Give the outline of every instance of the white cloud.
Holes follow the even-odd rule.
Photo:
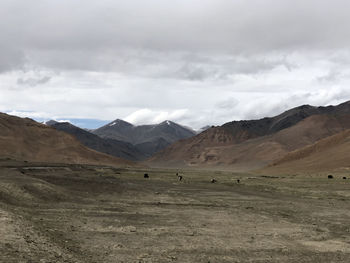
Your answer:
[[[252,75],[237,75],[234,80],[228,79],[194,82],[190,81],[146,78],[130,78],[126,75],[108,72],[62,72],[57,75],[52,75],[51,80],[43,85],[18,85],[17,80],[19,75],[14,72],[0,75],[1,90],[0,101],[0,111],[9,112],[15,115],[46,119],[68,119],[72,118],[110,120],[120,118],[136,124],[155,123],[169,119],[197,129],[206,125],[219,125],[232,120],[256,118],[278,114],[289,108],[303,104],[322,105],[339,103],[350,99],[350,77],[347,77],[348,69],[341,69],[343,78],[338,79],[336,83],[314,81],[328,73],[328,67],[322,64],[307,63],[302,59],[297,69],[289,71],[284,66],[270,71]],[[27,79],[32,73],[20,73],[22,78]]]
[[[309,0],[283,1],[267,0],[237,1],[215,0],[172,1],[154,0],[147,1],[135,0],[126,1],[112,0],[97,1],[87,0],[36,1],[4,0],[0,12],[2,21],[0,28],[2,35],[0,47],[0,111],[10,112],[23,116],[50,119],[84,118],[106,120],[121,118],[136,123],[154,123],[169,119],[195,128],[240,119],[256,118],[275,115],[289,108],[303,104],[323,105],[339,103],[350,99],[350,36],[348,32],[350,2],[343,0],[325,1]]]
[[[188,111],[187,109],[183,109],[171,111],[157,111],[149,109],[141,109],[132,113],[124,118],[124,120],[137,125],[144,124],[154,124],[159,123],[165,120],[180,121],[185,117]]]

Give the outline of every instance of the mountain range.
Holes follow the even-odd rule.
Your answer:
[[[21,118],[0,113],[0,159],[10,159],[22,161],[55,163],[90,164],[121,166],[134,166],[133,162],[95,151],[84,146],[73,136],[55,129],[51,127],[34,121],[28,118]]]
[[[105,139],[113,139],[130,143],[136,147],[141,152],[148,157],[161,150],[173,143],[179,140],[189,138],[195,135],[197,133],[189,128],[187,128],[169,120],[153,125],[143,125],[135,126],[123,120],[118,119],[91,132]]]
[[[102,138],[88,131],[75,126],[68,122],[58,122],[52,120],[44,123],[58,130],[72,135],[85,146],[94,150],[114,156],[126,159],[135,161],[144,159],[146,157],[144,153],[140,152],[137,148],[130,143],[122,141],[111,139],[106,138]]]
[[[237,121],[230,122],[221,126],[213,127],[191,138],[177,142],[160,152],[156,154],[147,161],[148,165],[174,167],[182,166],[193,167],[217,167],[240,170],[247,170],[258,169],[267,165],[292,151],[299,149],[317,142],[317,141],[350,128],[350,101],[337,106],[317,107],[306,105],[294,108],[274,117],[259,119],[260,120]]]
[[[130,160],[142,160],[165,148],[176,141],[196,135],[195,131],[171,121],[165,121],[159,124],[151,125],[145,125],[135,126],[123,120],[117,119],[95,130],[88,131],[75,126],[67,122],[58,122],[52,120],[44,123],[56,129],[70,134],[77,138],[83,145],[92,149],[108,154]]]
[[[67,122],[63,123],[54,121],[49,121],[44,125],[27,118],[21,118],[0,113],[0,158],[7,158],[39,162],[72,163],[83,163],[117,165],[136,165],[135,161],[153,167],[185,167],[205,169],[228,169],[236,171],[256,170],[271,173],[313,172],[339,170],[346,171],[350,169],[350,101],[335,106],[319,107],[304,105],[291,109],[273,117],[268,117],[255,120],[232,121],[219,126],[206,127],[201,133],[197,134],[193,130],[170,121],[165,121],[159,124],[136,126],[122,120],[118,119],[96,130],[88,131],[75,126]]]

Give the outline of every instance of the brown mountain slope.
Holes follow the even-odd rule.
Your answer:
[[[0,157],[3,158],[5,157],[20,160],[24,160],[36,162],[69,163],[100,164],[105,164],[118,166],[131,165],[134,163],[122,159],[99,153],[87,148],[80,143],[72,136],[63,132],[58,131],[48,126],[36,122],[27,118],[21,118],[0,113]]]
[[[346,130],[318,141],[318,142],[298,150],[293,151],[287,154],[283,157],[277,160],[271,165],[261,171],[273,173],[287,173],[310,172],[320,172],[335,171],[350,172],[350,130]]]
[[[264,118],[259,120],[239,121],[228,122],[221,126],[212,127],[197,135],[188,139],[181,140],[162,151],[150,159],[151,162],[162,162],[168,160],[175,164],[184,165],[184,164],[193,163],[187,158],[191,158],[194,156],[198,156],[209,147],[220,147],[239,144],[248,140],[272,134],[281,130],[292,126],[311,115],[317,114],[321,112],[320,108],[307,105],[304,105],[285,112],[272,118]]]
[[[278,158],[288,152],[312,143],[327,136],[331,135],[343,130],[347,127],[348,119],[341,117],[350,114],[350,101],[336,106],[317,107],[306,105],[294,108],[274,117],[265,118],[257,120],[241,121],[236,121],[230,122],[218,127],[213,127],[192,138],[179,141],[148,159],[146,163],[157,166],[214,166],[230,166],[259,167],[276,158]],[[326,116],[322,117],[310,118],[314,116]]]
[[[204,151],[207,147],[223,146],[234,144],[234,140],[233,136],[220,127],[213,127],[208,129],[204,132],[188,139],[181,140],[171,145],[158,153],[146,161],[146,163],[159,165],[164,166],[170,165],[171,166],[179,166],[190,165],[193,159],[199,158],[200,153]]]
[[[149,159],[148,164],[156,166],[195,166],[193,167],[214,166],[228,167],[241,170],[254,169],[264,166],[279,158],[289,152],[313,143],[321,139],[344,130],[350,127],[350,114],[338,115],[323,115],[314,115],[306,118],[295,125],[281,130],[277,133],[246,140],[240,143],[235,143],[229,133],[225,132],[218,133],[218,131],[223,131],[223,129],[212,128],[203,135],[194,137],[189,140],[184,140],[174,144],[168,148]]]

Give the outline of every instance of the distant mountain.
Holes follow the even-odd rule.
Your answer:
[[[92,131],[92,133],[93,133],[103,138],[108,138],[126,142],[132,143],[133,141],[128,133],[128,132],[134,128],[135,127],[131,124],[125,121],[118,119],[115,120],[99,128]]]
[[[52,120],[44,123],[58,130],[63,131],[72,135],[79,140],[82,144],[91,149],[114,156],[134,161],[142,159],[146,157],[136,147],[129,143],[112,139],[105,139],[98,136],[88,131],[75,126],[70,123],[66,122],[57,122]]]
[[[21,118],[0,113],[0,157],[10,158],[18,160],[22,160],[38,162],[65,163],[98,164],[120,166],[125,166],[134,165],[133,162],[94,151],[84,146],[74,137],[64,132],[59,131],[49,126],[39,123],[27,118]]]
[[[171,121],[165,121],[159,124],[151,125],[145,125],[135,126],[129,123],[119,119],[118,119],[100,128],[93,131],[93,133],[103,138],[114,139],[130,143],[134,145],[138,150],[147,156],[149,156],[163,149],[169,145],[179,140],[189,138],[195,135],[194,131]]]
[[[307,105],[300,106],[287,111],[281,114],[271,118],[264,118],[259,120],[239,121],[235,121],[227,123],[221,126],[223,129],[231,135],[234,142],[240,142],[248,139],[275,133],[279,131],[290,127],[296,124],[302,120],[310,116],[321,114],[325,114],[334,115],[340,116],[346,114],[350,114],[350,101],[349,101],[336,106],[318,107]]]
[[[318,172],[333,172],[348,173],[350,169],[350,129],[346,130],[318,141],[315,143],[289,153],[272,163],[273,164],[260,171],[271,173],[290,173],[295,174],[295,173]]]
[[[241,169],[251,169],[261,167],[280,157],[289,152],[316,142],[316,141],[344,130],[350,127],[350,101],[337,106],[317,107],[306,105],[294,108],[274,117],[257,120],[239,121],[233,121],[217,127],[213,127],[191,138],[177,142],[157,154],[148,160],[148,165],[163,166],[211,166],[234,167]]]
[[[53,124],[61,123],[54,120],[50,120],[48,121],[43,122],[43,124],[50,126],[55,125]]]

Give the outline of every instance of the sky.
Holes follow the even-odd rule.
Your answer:
[[[208,125],[220,125],[231,120],[253,119],[276,115],[290,108],[305,104],[319,106],[339,104],[350,99],[350,15],[350,1],[346,0],[188,0],[127,0],[49,0],[0,0],[0,112],[41,120],[67,120],[85,128],[95,128],[114,119],[123,119],[134,124],[148,124],[171,120],[196,129]]]

